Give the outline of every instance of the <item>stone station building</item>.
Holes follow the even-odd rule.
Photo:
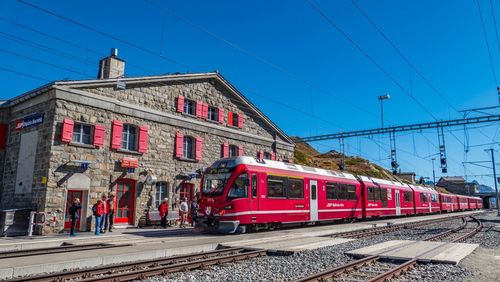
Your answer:
[[[287,161],[293,159],[294,142],[223,77],[217,72],[123,78],[125,61],[117,58],[116,53],[100,61],[99,80],[57,81],[41,87],[0,104],[0,209],[15,208],[43,211],[56,220],[38,231],[44,234],[60,231],[70,226],[67,210],[74,197],[79,197],[82,201],[81,221],[77,224],[80,230],[90,230],[92,221],[91,206],[104,194],[115,193],[117,198],[116,224],[137,226],[148,210],[155,210],[163,197],[169,198],[171,207],[181,197],[192,199],[199,187],[199,178],[204,169],[221,157],[244,155]],[[112,71],[105,66],[114,66]]]

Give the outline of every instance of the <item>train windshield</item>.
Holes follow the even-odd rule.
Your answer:
[[[228,199],[245,198],[249,197],[248,196],[248,189],[250,185],[249,182],[248,176],[245,172],[239,176],[235,180],[232,184],[228,194]]]
[[[226,168],[222,169],[218,168],[219,169],[208,168],[204,175],[204,181],[202,191],[202,196],[213,197],[221,196],[223,193],[228,180],[230,177],[232,169]]]

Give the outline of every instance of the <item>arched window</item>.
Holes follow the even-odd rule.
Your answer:
[[[121,148],[124,150],[135,151],[137,151],[137,144],[138,132],[137,128],[133,125],[129,124],[125,124],[123,125],[122,138],[122,144]]]
[[[156,185],[155,189],[154,208],[158,208],[164,198],[168,198],[168,186],[167,182],[157,182]]]
[[[195,140],[193,137],[189,136],[184,136],[183,147],[183,158],[190,159],[195,159]]]

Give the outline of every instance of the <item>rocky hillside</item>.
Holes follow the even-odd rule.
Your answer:
[[[307,143],[296,143],[294,159],[295,163],[297,164],[334,170],[340,170],[338,165],[341,158],[341,154],[333,150],[329,152],[322,154],[317,151]],[[345,161],[346,167],[346,171],[354,174],[370,176],[378,178],[393,180],[395,179],[391,172],[360,157],[352,157],[346,156]]]

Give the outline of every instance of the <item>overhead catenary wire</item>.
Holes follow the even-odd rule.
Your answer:
[[[487,50],[488,55],[492,73],[496,87],[500,86],[498,83],[495,67],[492,56],[488,39],[484,22],[483,16],[480,5],[479,0],[476,0],[476,2],[480,19],[484,38],[485,43]]]
[[[490,0],[490,5],[492,16],[494,28],[495,31],[496,39],[498,50],[500,53],[500,42],[498,30],[496,19],[495,13],[494,9],[493,0]]]

